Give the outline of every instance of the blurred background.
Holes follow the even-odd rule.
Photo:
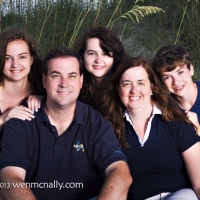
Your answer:
[[[92,25],[101,25],[107,27],[115,32],[122,42],[129,55],[134,56],[142,55],[147,58],[152,58],[157,50],[164,45],[172,45],[174,44],[184,46],[190,53],[192,57],[192,61],[196,72],[194,78],[200,80],[200,6],[198,0],[127,0],[0,0],[1,15],[0,16],[0,32],[7,27],[14,26],[24,27],[34,36],[38,43],[38,50],[42,59],[48,50],[55,46],[65,45],[74,48],[78,42],[83,32]]]

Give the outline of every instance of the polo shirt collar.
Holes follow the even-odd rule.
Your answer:
[[[44,98],[41,103],[41,107],[37,110],[39,111],[34,113],[36,119],[40,122],[46,122],[50,123],[49,119],[46,112],[45,111],[45,106],[46,98]],[[83,107],[81,102],[77,101],[76,100],[76,104],[75,115],[74,124],[82,124],[83,122],[83,116],[84,118],[83,114],[84,113],[83,111]]]
[[[138,138],[139,142],[142,148],[144,145],[144,144],[147,140],[149,136],[151,128],[151,124],[153,117],[157,114],[162,114],[161,110],[159,109],[154,105],[153,106],[153,111],[151,116],[148,122],[147,126],[143,140],[141,139],[139,135],[136,131],[133,124],[131,119],[128,113],[127,108],[125,111],[123,116],[132,126],[135,131],[136,134]]]

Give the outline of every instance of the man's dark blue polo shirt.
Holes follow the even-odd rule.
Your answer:
[[[71,125],[69,127],[61,136],[58,136],[57,130],[50,122],[44,110],[44,106],[43,105],[35,115],[35,119],[31,121],[24,121],[17,119],[12,119],[5,124],[2,141],[2,156],[0,162],[0,167],[1,169],[7,166],[16,166],[26,170],[26,175],[25,182],[37,183],[34,185],[30,185],[32,190],[38,200],[45,200],[43,199],[54,200],[87,199],[97,195],[102,185],[102,175],[110,164],[116,161],[122,160],[126,160],[124,155],[122,153],[116,137],[112,128],[111,123],[105,120],[97,111],[93,110],[90,106],[77,101],[76,105],[75,118]],[[83,187],[78,188],[74,185],[81,182]],[[63,184],[63,188],[60,188],[59,184]],[[70,186],[74,188],[66,188]]]

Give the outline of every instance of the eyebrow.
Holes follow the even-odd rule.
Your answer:
[[[93,52],[97,52],[95,50],[87,49],[86,52],[92,51]]]
[[[177,70],[175,71],[177,72],[179,71],[182,70],[182,67],[181,67]]]
[[[162,72],[167,74],[162,74],[161,76],[167,76],[171,74],[168,74],[170,71],[168,72]],[[175,71],[176,72],[180,72],[178,71],[182,70],[182,67],[180,67],[180,68]]]
[[[17,54],[19,55],[28,54],[27,52],[22,52],[24,53]],[[12,55],[6,54],[6,56],[10,56]]]
[[[137,82],[145,82],[147,80],[144,79],[140,79],[142,80],[137,80]],[[122,80],[122,82],[132,82],[129,80]]]
[[[76,72],[71,72],[66,74],[70,75],[74,75],[72,74],[80,75]],[[54,71],[51,72],[51,74],[55,73],[58,74],[62,74],[59,72],[54,70]]]

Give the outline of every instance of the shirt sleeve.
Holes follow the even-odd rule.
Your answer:
[[[126,161],[126,157],[125,156],[122,152],[121,150],[121,146],[119,144],[114,131],[110,122],[109,122],[105,120],[104,121],[100,126],[100,128],[99,130],[95,136],[94,141],[94,146],[93,150],[94,162],[97,167],[103,172],[105,172],[106,168],[111,164],[117,161]]]
[[[29,164],[27,152],[28,152],[27,147],[28,142],[27,141],[27,136],[25,128],[22,124],[20,119],[11,119],[4,125],[3,136],[1,141],[2,153],[0,161],[0,169],[1,169],[8,166],[13,166],[20,167],[26,170],[28,168]]]
[[[176,128],[178,134],[174,134],[177,136],[176,138],[178,145],[179,151],[182,153],[188,149],[192,146],[199,141],[199,137],[196,132],[193,126],[185,122],[180,122],[182,121],[178,122],[177,130]]]

